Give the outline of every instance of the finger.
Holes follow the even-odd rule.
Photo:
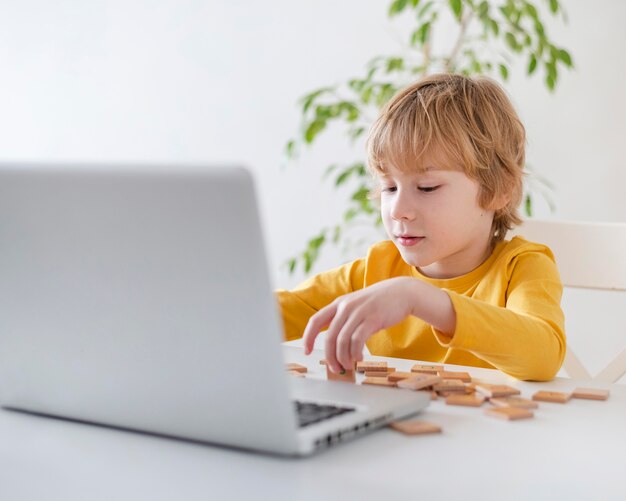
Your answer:
[[[336,342],[336,356],[339,363],[345,368],[352,370],[354,363],[354,359],[351,354],[351,348],[352,338],[355,332],[362,324],[363,320],[359,310],[354,310],[350,315],[339,332]]]
[[[363,321],[357,328],[353,334],[351,338],[350,352],[352,360],[357,362],[363,360],[363,352],[365,345],[366,340],[373,334],[377,331],[371,327],[371,325]]]
[[[325,348],[326,358],[331,371],[338,373],[342,372],[343,368],[337,359],[336,345],[337,337],[343,326],[350,314],[350,308],[346,306],[346,303],[340,303],[337,307],[337,311],[326,333]]]
[[[328,326],[331,322],[336,312],[336,305],[333,303],[321,309],[309,319],[303,335],[303,341],[305,354],[308,355],[312,352],[315,341],[321,330]]]

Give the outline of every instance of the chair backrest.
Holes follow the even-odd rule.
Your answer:
[[[595,289],[618,291],[626,291],[626,223],[593,223],[527,219],[524,223],[508,235],[520,235],[529,240],[548,245],[554,253],[564,287]],[[626,373],[626,348],[614,360],[593,379],[600,382],[615,382]],[[563,367],[570,377],[577,378],[591,379],[589,373],[569,348]],[[626,344],[626,331],[623,337]]]

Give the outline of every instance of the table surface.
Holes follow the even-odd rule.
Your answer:
[[[419,417],[442,426],[442,434],[409,437],[386,428],[305,459],[282,458],[20,413],[0,409],[0,500],[66,500],[264,499],[283,500],[358,499],[413,499],[431,494],[439,499],[504,499],[508,500],[567,499],[626,500],[626,385],[596,385],[560,378],[547,383],[522,383],[498,371],[449,365],[447,369],[468,371],[476,381],[515,385],[528,399],[537,390],[571,391],[578,386],[605,388],[612,390],[607,402],[573,399],[567,404],[541,403],[533,419],[509,422],[483,415],[488,403],[481,408],[447,406],[442,399],[433,402]],[[310,370],[308,377],[325,378],[324,368],[317,363],[324,353],[317,351],[307,358],[299,348],[284,346],[285,360],[305,364]],[[374,360],[386,360],[398,370],[408,370],[415,361],[370,356]]]

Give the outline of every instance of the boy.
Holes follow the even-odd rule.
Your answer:
[[[560,305],[562,286],[552,253],[547,247],[516,237],[509,241],[504,239],[507,231],[520,222],[517,208],[521,200],[525,147],[525,130],[504,91],[491,79],[442,74],[426,77],[398,93],[384,108],[367,138],[368,165],[376,184],[373,196],[379,201],[383,223],[390,240],[372,245],[366,257],[311,278],[292,291],[277,290],[287,341],[303,335],[306,354],[311,354],[316,336],[327,326],[325,349],[330,368],[336,373],[362,359],[364,344],[375,355],[499,369],[517,378],[527,380],[551,380],[559,370],[565,354],[564,318]]]

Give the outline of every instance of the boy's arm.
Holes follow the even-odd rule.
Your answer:
[[[363,287],[365,266],[365,259],[360,259],[353,262],[319,274],[306,280],[291,291],[281,289],[276,292],[284,327],[285,341],[301,338],[309,318],[322,308],[332,302],[338,297]]]
[[[560,305],[562,286],[555,263],[547,256],[539,253],[528,253],[519,257],[512,272],[507,290],[506,307],[500,307],[446,290],[452,303],[456,318],[456,328],[447,333],[433,327],[433,331],[439,343],[445,347],[466,350],[516,378],[526,380],[548,380],[553,378],[561,367],[565,355],[566,345],[564,330],[564,317]]]

